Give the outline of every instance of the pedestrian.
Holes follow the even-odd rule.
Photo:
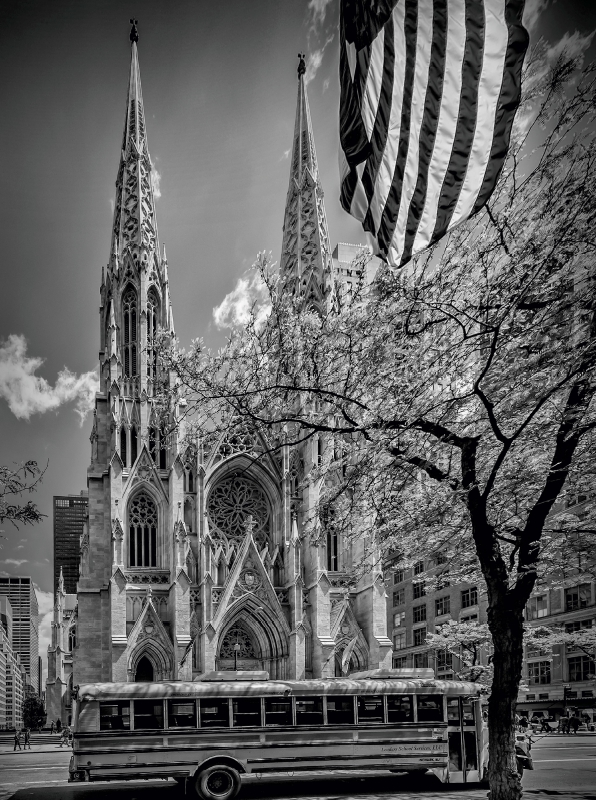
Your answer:
[[[63,745],[68,743],[68,732],[66,726],[61,730],[61,732],[60,745],[58,746],[63,747]]]
[[[561,733],[566,734],[568,733],[569,727],[569,720],[567,716],[562,716],[559,720],[559,729]]]
[[[55,729],[55,724],[53,720],[51,722],[50,730],[50,734],[52,734],[53,736]]]
[[[19,751],[20,749],[21,751],[21,734],[19,730],[15,730],[14,739],[14,751],[16,751],[18,746]]]
[[[528,720],[526,716],[525,715],[521,717],[519,721],[519,725],[520,731],[525,733],[527,729],[528,725]]]
[[[515,717],[515,728],[518,729],[519,729],[520,717],[516,712]]]
[[[31,746],[30,739],[31,737],[30,730],[27,726],[24,730],[24,744],[23,749],[27,749],[27,748],[31,750]]]
[[[574,712],[569,719],[569,724],[568,722],[570,733],[577,734],[578,729],[580,725],[580,721]]]
[[[541,728],[540,732],[550,733],[551,729],[547,718],[543,716],[541,723]]]

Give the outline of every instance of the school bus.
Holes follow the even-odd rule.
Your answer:
[[[342,678],[307,680],[268,680],[267,672],[209,672],[193,682],[113,683],[81,685],[75,693],[73,753],[69,769],[71,781],[97,781],[168,777],[192,785],[202,800],[229,800],[239,792],[242,775],[301,771],[310,774],[340,770],[382,770],[425,773],[429,770],[443,782],[462,783],[484,781],[487,761],[487,734],[480,703],[482,687],[475,683],[434,679],[433,670],[370,670]]]

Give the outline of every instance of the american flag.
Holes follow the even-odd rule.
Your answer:
[[[529,38],[521,22],[524,0],[341,0],[340,80],[341,204],[376,240],[376,252],[394,266],[402,265],[457,224],[479,211],[491,195],[507,154],[512,123],[520,98],[521,69]]]

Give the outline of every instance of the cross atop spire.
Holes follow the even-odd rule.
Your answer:
[[[132,28],[130,33],[131,47],[131,58],[129,79],[121,157],[116,184],[116,198],[112,239],[111,256],[114,259],[122,258],[126,249],[130,249],[134,258],[149,263],[152,253],[159,254],[155,204],[151,179],[151,162],[149,154],[137,48],[138,37],[137,20],[131,19]]]
[[[296,116],[290,167],[290,175],[284,220],[281,260],[281,272],[288,284],[293,283],[295,289],[306,295],[315,284],[318,301],[325,293],[325,284],[331,270],[331,255],[328,230],[312,130],[305,78],[306,69],[305,54],[298,54],[298,91]]]

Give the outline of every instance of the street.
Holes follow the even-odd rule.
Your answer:
[[[173,781],[67,784],[67,773],[70,751],[49,742],[34,746],[31,751],[0,750],[0,800],[100,800],[108,791],[115,800],[167,800],[185,796],[183,791]],[[412,778],[379,773],[336,773],[323,779],[302,774],[298,776],[270,776],[260,779],[252,776],[244,779],[240,797],[246,800],[273,800],[283,797],[333,798],[337,800],[366,800],[387,799],[406,800],[412,796],[429,800],[457,800],[463,796],[472,800],[486,799],[486,789],[442,786],[429,778]],[[536,800],[557,797],[567,800],[596,800],[596,735],[575,736],[550,735],[536,741],[532,749],[535,771],[525,773],[523,782],[526,795]]]

